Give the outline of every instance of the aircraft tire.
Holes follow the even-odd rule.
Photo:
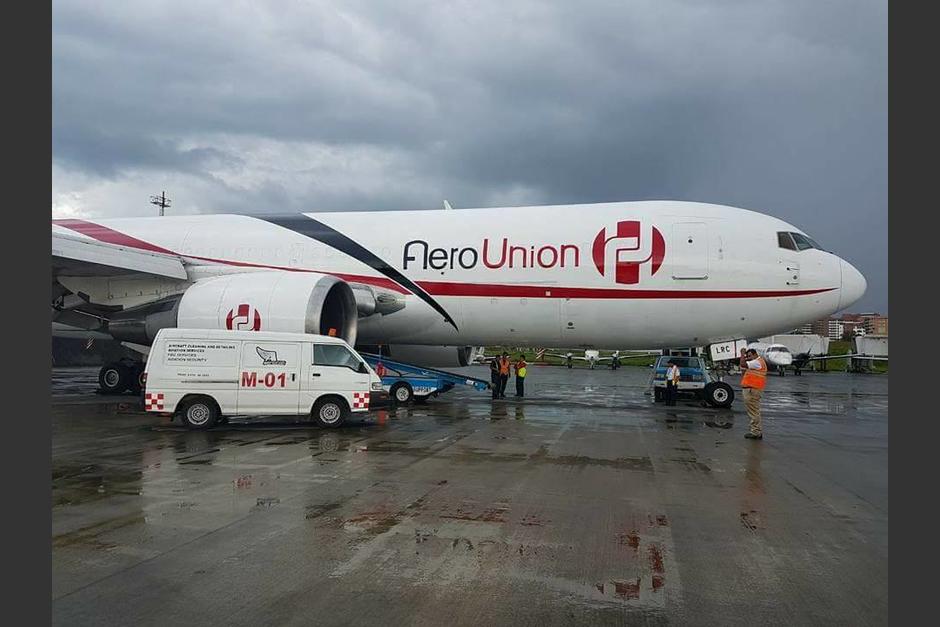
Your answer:
[[[140,394],[143,390],[144,384],[142,380],[145,364],[138,362],[132,365],[127,367],[129,378],[128,386],[131,391],[136,394]]]
[[[123,393],[129,387],[131,378],[131,372],[123,365],[119,363],[109,363],[102,367],[99,371],[98,379],[101,392],[104,394],[114,395]]]

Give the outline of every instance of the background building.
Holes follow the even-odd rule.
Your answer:
[[[793,333],[802,334],[816,334],[834,340],[840,340],[846,337],[854,337],[870,335],[888,336],[888,317],[875,312],[866,313],[845,313],[840,316],[821,319],[800,327]]]

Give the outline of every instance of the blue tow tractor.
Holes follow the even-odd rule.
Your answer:
[[[490,388],[490,383],[487,381],[436,369],[391,360],[383,356],[367,353],[359,353],[382,379],[383,388],[389,395],[390,401],[400,404],[406,404],[412,401],[423,402],[429,398],[448,391],[458,385],[471,386],[480,391],[484,391]]]

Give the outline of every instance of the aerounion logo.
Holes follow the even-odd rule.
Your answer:
[[[636,284],[640,282],[642,266],[650,262],[649,276],[654,275],[661,266],[665,255],[665,240],[660,231],[653,225],[644,230],[640,222],[635,220],[618,221],[613,235],[607,237],[607,228],[602,228],[595,238],[592,247],[592,257],[595,267],[602,276],[609,276],[607,257],[610,252],[613,256],[615,282],[621,284]]]
[[[261,316],[257,309],[246,303],[242,303],[228,312],[226,319],[226,329],[231,330],[246,330],[257,331],[261,329]]]

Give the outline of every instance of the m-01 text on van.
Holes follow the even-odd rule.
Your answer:
[[[381,379],[353,348],[340,338],[307,334],[172,328],[159,330],[150,351],[145,370],[144,406],[146,411],[172,414],[188,427],[198,429],[212,428],[221,418],[231,416],[308,415],[321,426],[336,427],[344,423],[352,413],[368,412],[371,392],[382,392]]]

